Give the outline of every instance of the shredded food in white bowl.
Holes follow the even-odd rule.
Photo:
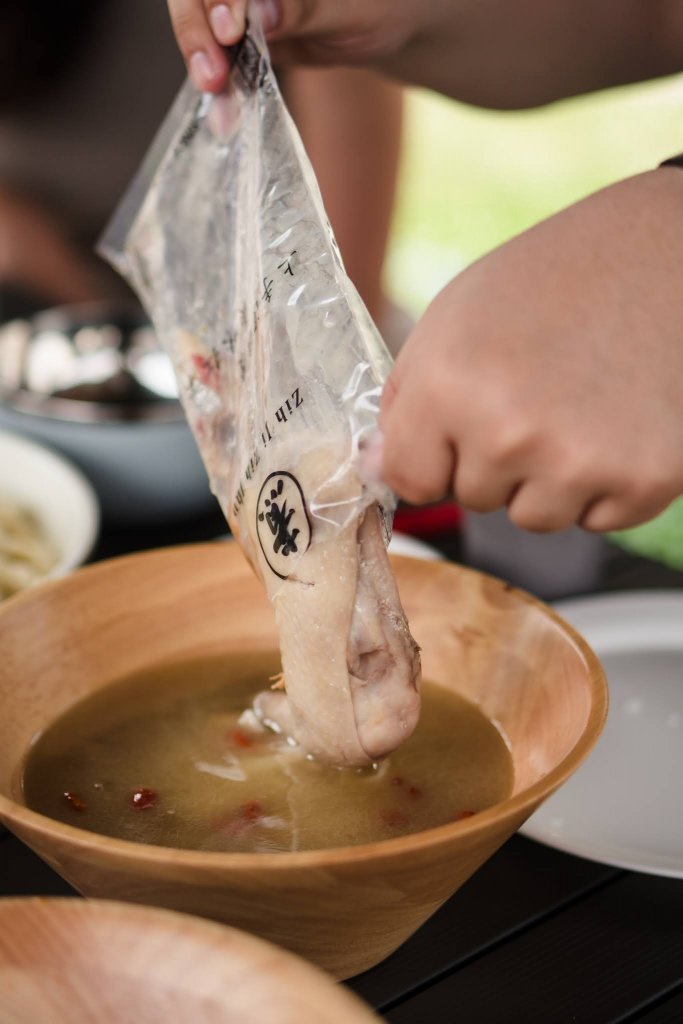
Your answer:
[[[30,511],[13,500],[0,494],[0,600],[6,598],[38,581],[48,574],[57,562],[58,556],[57,552],[46,536],[43,528],[35,515]]]
[[[82,474],[66,459],[42,445],[11,432],[0,430],[0,602],[36,583],[68,573],[86,560],[97,538],[99,522],[99,507],[92,487]]]

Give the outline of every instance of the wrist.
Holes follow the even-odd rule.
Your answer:
[[[278,47],[293,41],[295,61],[300,61],[302,53],[306,55],[306,62],[324,64],[373,65],[393,56],[411,43],[421,28],[424,17],[419,14],[420,5],[413,0],[377,0],[372,4],[365,0],[345,0],[344,4],[325,0],[275,0],[279,11],[277,26],[268,35],[269,42]]]

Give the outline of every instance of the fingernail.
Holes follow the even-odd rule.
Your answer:
[[[211,88],[216,75],[216,69],[214,69],[206,53],[202,51],[197,51],[191,56],[189,64],[190,76],[196,88],[201,91],[205,91]]]
[[[278,0],[256,0],[256,4],[263,32],[267,34],[277,28],[280,21],[280,8]]]
[[[230,45],[236,42],[241,34],[232,11],[226,4],[220,4],[211,8],[209,16],[211,27],[217,42],[223,45]]]

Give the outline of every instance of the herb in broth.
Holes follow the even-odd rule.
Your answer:
[[[512,786],[511,756],[499,732],[478,708],[442,687],[424,683],[421,720],[413,735],[395,753],[373,768],[335,768],[310,759],[297,747],[261,726],[251,711],[243,711],[278,668],[274,659],[228,660],[224,658],[158,668],[118,682],[80,703],[51,726],[34,744],[24,775],[24,796],[29,807],[54,818],[105,835],[149,844],[212,851],[273,852],[346,846],[376,841],[464,819],[508,797]]]

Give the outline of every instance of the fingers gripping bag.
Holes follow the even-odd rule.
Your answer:
[[[394,499],[389,492],[365,487],[357,469],[358,450],[376,428],[380,393],[391,358],[342,265],[309,161],[283,102],[258,29],[252,29],[231,52],[231,82],[223,96],[201,95],[186,83],[102,240],[101,250],[136,288],[172,361],[182,401],[216,495],[233,532],[272,600],[280,640],[284,686],[258,695],[253,709],[262,721],[292,738],[308,753],[336,764],[366,765],[391,751],[412,732],[419,714],[419,654],[408,628],[385,551]]]

